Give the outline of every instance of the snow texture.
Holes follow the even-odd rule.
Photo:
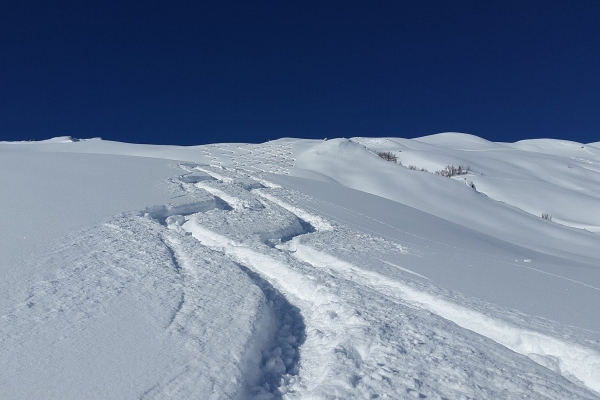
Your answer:
[[[600,147],[547,139],[495,144],[471,135],[447,133],[415,139],[377,138],[317,140],[283,139],[262,144],[219,144],[183,148],[61,138],[35,143],[0,143],[4,246],[2,250],[6,292],[0,303],[0,397],[13,399],[176,398],[231,399],[474,398],[592,399],[600,397],[600,320],[596,311],[600,298]],[[448,165],[471,167],[468,174],[449,178],[434,174]],[[376,154],[383,151],[395,153],[402,165],[381,160]],[[77,199],[65,209],[61,192]],[[552,214],[552,221],[541,218],[542,213]]]

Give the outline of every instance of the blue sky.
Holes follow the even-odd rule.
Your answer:
[[[385,1],[150,1],[54,2],[0,2],[0,140],[42,139],[55,136],[95,137],[129,142],[185,145],[218,142],[260,142],[286,136],[311,138],[363,136],[415,137],[446,131],[468,132],[494,141],[513,141],[528,138],[547,137],[589,142],[600,140],[600,1]]]

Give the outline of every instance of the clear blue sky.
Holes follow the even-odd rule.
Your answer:
[[[226,1],[50,1],[0,1],[0,140],[42,139],[55,136],[95,137],[129,142],[190,145],[214,142],[259,142],[285,136],[313,138],[363,136],[389,136],[412,137],[447,131],[467,132],[495,141],[512,141],[526,138],[547,137],[589,142],[600,140],[600,0],[480,1],[326,1]]]

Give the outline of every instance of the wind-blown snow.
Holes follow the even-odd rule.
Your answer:
[[[548,139],[496,144],[469,134],[446,133],[414,139],[374,138],[318,140],[282,139],[262,144],[219,144],[190,147],[138,145],[63,137],[41,142],[0,143],[0,196],[3,218],[0,241],[3,298],[0,302],[0,398],[115,398],[289,399],[380,398],[600,398],[600,250],[600,146]],[[467,174],[449,178],[434,174],[448,165],[471,167]],[[402,164],[384,161],[376,153],[390,151]]]

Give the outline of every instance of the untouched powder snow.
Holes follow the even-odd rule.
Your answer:
[[[149,204],[159,204],[179,201],[159,186],[158,182],[180,171],[163,160],[135,157],[93,154],[30,152],[14,151],[16,144],[0,144],[0,205],[2,212],[2,221],[0,225],[0,274],[0,294],[22,285],[41,266],[35,264],[23,265],[23,260],[33,252],[40,251],[54,240],[74,230],[85,228],[123,211],[141,209]],[[36,143],[27,143],[26,147],[36,147]],[[103,142],[91,141],[98,144]]]
[[[413,398],[479,398],[600,399],[600,225],[600,146],[548,139],[496,144],[466,133],[446,133],[414,139],[374,138],[318,140],[282,139],[261,144],[218,144],[190,147],[139,145],[62,137],[40,142],[0,143],[1,264],[0,337],[0,398],[105,399],[140,398],[262,399]],[[447,178],[434,173],[448,166],[469,166],[468,173]],[[400,163],[383,161],[378,152],[393,152]]]

